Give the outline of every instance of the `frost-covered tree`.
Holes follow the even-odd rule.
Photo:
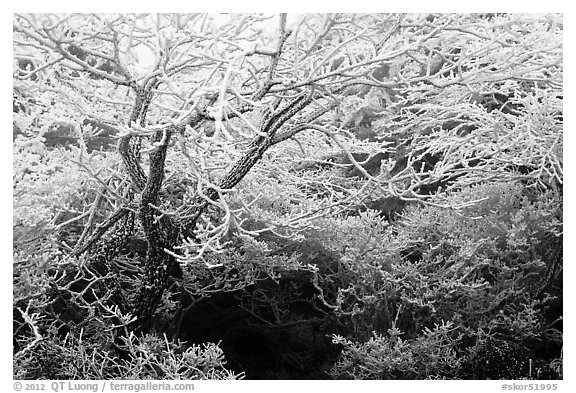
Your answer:
[[[367,206],[389,212],[392,204],[420,203],[439,208],[461,209],[479,202],[473,198],[457,204],[450,192],[488,181],[503,182],[518,180],[562,193],[562,18],[556,15],[348,14],[277,16],[249,15],[33,15],[14,15],[14,126],[31,141],[40,139],[57,125],[69,127],[80,137],[80,148],[67,155],[93,189],[80,212],[57,224],[58,229],[79,222],[84,230],[64,253],[95,274],[102,299],[134,317],[138,328],[153,316],[171,284],[183,277],[183,268],[206,260],[239,238],[258,238],[259,234],[270,233],[289,238],[316,224],[314,220]],[[114,259],[137,233],[143,234],[147,245],[143,264],[120,269]],[[86,148],[88,139],[103,132],[115,137],[118,160]],[[125,294],[120,284],[127,270],[138,277],[135,293]],[[59,285],[69,288],[79,273],[69,267]],[[47,150],[30,153],[27,143],[16,154],[51,155]],[[15,206],[29,195],[24,193],[15,196]],[[27,182],[25,167],[18,181]]]

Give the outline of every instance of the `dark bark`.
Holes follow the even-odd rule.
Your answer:
[[[145,233],[148,245],[142,285],[138,292],[134,306],[134,314],[138,319],[137,323],[140,327],[152,316],[168,284],[168,278],[175,275],[181,276],[181,270],[175,258],[164,250],[172,250],[178,243],[180,237],[177,228],[169,217],[156,217],[160,214],[155,207],[159,204],[159,194],[164,178],[164,168],[167,149],[173,130],[167,130],[163,132],[158,132],[155,136],[155,142],[163,143],[150,155],[150,170],[147,182],[142,193],[139,211],[139,218]]]

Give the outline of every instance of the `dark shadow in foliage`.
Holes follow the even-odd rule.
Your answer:
[[[191,306],[182,317],[181,329],[178,338],[190,343],[219,342],[226,355],[227,365],[231,370],[245,372],[248,379],[328,379],[328,371],[338,355],[340,349],[333,345],[330,338],[337,330],[334,318],[316,298],[317,292],[311,282],[311,273],[306,271],[284,272],[278,283],[270,279],[258,282],[240,291],[216,294],[202,300]],[[320,245],[312,241],[296,242],[284,240],[282,247],[277,247],[273,253],[287,255],[300,254],[302,263],[316,264],[321,270],[332,269],[339,263],[335,256]]]

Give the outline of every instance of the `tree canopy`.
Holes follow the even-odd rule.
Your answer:
[[[302,325],[321,331],[344,349],[330,374],[338,378],[479,377],[468,368],[499,341],[516,357],[532,338],[551,343],[544,316],[538,329],[522,328],[520,342],[509,341],[532,312],[553,299],[549,289],[561,270],[562,226],[563,25],[561,16],[522,14],[347,14],[249,15],[149,14],[15,14],[14,19],[14,252],[19,274],[15,280],[15,310],[25,330],[14,356],[32,370],[27,352],[42,345],[41,317],[50,307],[57,333],[76,330],[79,315],[99,315],[106,325],[94,327],[111,342],[123,336],[121,348],[137,358],[129,331],[150,335],[146,351],[159,351],[153,332],[168,332],[173,339],[198,340],[190,326],[203,324],[196,306],[232,294],[258,323],[279,327]],[[383,360],[416,354],[432,342],[443,356],[431,372],[429,354],[421,353],[422,368],[410,368],[407,357],[394,367]],[[217,361],[201,377],[236,377]],[[145,367],[124,363],[125,378],[146,375]],[[361,363],[374,355],[379,367],[366,369]],[[293,311],[298,302],[304,302],[311,311]],[[523,368],[502,377],[523,376]]]

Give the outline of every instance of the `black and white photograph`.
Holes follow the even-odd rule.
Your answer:
[[[171,390],[193,391],[196,380],[393,381],[459,380],[492,381],[493,390],[556,390],[564,380],[563,297],[563,41],[563,13],[382,13],[12,13],[12,219],[12,377],[15,390],[91,391],[90,381],[106,381],[105,390]],[[140,388],[120,381],[140,382]]]

